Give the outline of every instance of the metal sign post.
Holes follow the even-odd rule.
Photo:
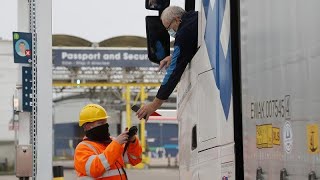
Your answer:
[[[22,91],[23,81],[22,83],[23,75],[22,70],[25,66],[30,68],[30,62],[28,62],[32,57],[30,53],[30,49],[32,52],[32,44],[31,33],[13,33],[13,42],[14,62],[19,63],[18,70],[18,79],[16,85],[16,91],[17,107],[15,107],[15,111],[18,116],[18,121],[19,125],[17,136],[17,141],[16,152],[24,146],[31,146],[31,136],[30,123],[31,125],[30,116],[30,112],[23,112],[23,105],[22,103],[23,99],[22,95]],[[29,4],[28,0],[22,0],[18,2],[18,31],[30,32],[29,17]],[[23,162],[27,159],[32,160],[32,149],[26,153],[20,153],[18,157],[16,154],[16,176],[20,179],[29,179],[30,175],[32,175],[32,167],[26,167]],[[29,161],[31,164],[33,163]]]
[[[28,33],[13,32],[13,38],[14,42],[13,47],[14,57],[15,63],[23,63],[25,66],[19,65],[19,78],[17,82],[18,97],[21,107],[17,108],[19,115],[19,128],[17,149],[20,148],[29,147],[29,150],[22,150],[20,154],[16,158],[16,164],[19,164],[19,171],[16,176],[22,179],[28,179],[32,175],[32,180],[41,179],[52,179],[52,90],[52,37],[51,28],[52,24],[51,19],[51,9],[52,4],[51,0],[44,1],[32,0],[18,0],[18,30]],[[28,165],[24,165],[23,161],[28,161],[32,166]]]

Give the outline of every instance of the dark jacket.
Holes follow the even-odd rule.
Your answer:
[[[197,51],[198,37],[198,12],[193,11],[189,11],[183,15],[181,19],[182,21],[177,31],[175,39],[174,48],[170,65],[166,72],[166,74],[161,85],[156,97],[162,100],[167,100],[170,95],[175,88],[181,77],[186,67],[193,57]]]

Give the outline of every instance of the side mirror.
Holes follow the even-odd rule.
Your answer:
[[[147,42],[148,54],[149,60],[155,63],[160,64],[160,61],[165,58],[165,57],[170,55],[170,40],[169,35],[162,23],[159,16],[146,16],[146,26]]]
[[[151,10],[157,10],[161,11],[163,10],[170,5],[170,0],[146,0],[145,3],[145,8]]]

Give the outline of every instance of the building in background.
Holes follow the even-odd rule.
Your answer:
[[[140,88],[139,83],[160,83],[162,81],[164,73],[158,72],[158,65],[151,64],[147,57],[146,42],[146,38],[135,36],[120,36],[104,40],[98,43],[93,43],[82,38],[68,35],[53,35],[53,79],[54,87],[53,91],[54,131],[54,155],[56,159],[68,159],[73,158],[74,148],[82,139],[84,135],[83,129],[78,127],[78,114],[83,106],[89,103],[97,103],[104,107],[107,111],[109,116],[108,122],[111,136],[116,136],[122,132],[126,126],[126,98],[124,98],[126,90],[125,87],[90,86],[72,86],[72,84],[97,84],[102,83],[107,84],[118,83],[126,85],[128,83],[138,85],[130,87],[131,100],[130,105],[140,103],[139,96]],[[145,102],[152,101],[156,94],[158,87],[145,87],[145,90],[148,95]],[[165,108],[170,108],[175,109],[176,105],[176,98],[174,93],[164,105]],[[131,118],[132,125],[139,126],[139,121],[131,111]],[[54,84],[64,84],[61,86]],[[174,151],[172,155],[177,154]],[[85,60],[82,58],[89,57]],[[103,65],[96,65],[98,63]]]
[[[178,124],[176,110],[157,110],[158,116],[150,116],[147,124],[146,122],[146,127],[147,145],[149,152],[149,156],[152,158],[161,158],[176,157],[178,153]]]
[[[83,106],[89,103],[96,103],[105,107],[111,117],[108,121],[110,125],[111,135],[116,137],[125,127],[126,121],[125,102],[123,98],[124,90],[120,88],[95,87],[85,88],[75,87],[77,88],[54,87],[53,91],[54,151],[53,150],[55,159],[72,159],[75,147],[82,139],[84,135],[83,131],[78,125],[78,114]],[[15,137],[14,128],[18,128],[18,124],[14,125],[12,122],[13,117],[12,102],[16,84],[18,77],[18,65],[14,64],[13,58],[12,41],[0,40],[0,81],[2,93],[0,95],[0,112],[2,116],[0,123],[0,163],[6,159],[12,167],[15,161]],[[58,82],[69,83],[102,82],[102,83],[111,82],[136,83],[141,82],[162,82],[163,74],[156,71],[157,67],[146,68],[130,67],[117,67],[113,68],[107,67],[81,67],[53,66],[53,83]],[[147,123],[147,138],[149,149],[153,152],[149,155],[156,157],[176,156],[177,152],[177,123],[157,123],[153,120],[151,124]],[[54,48],[67,47],[71,49],[83,48],[108,47],[126,47],[130,49],[134,46],[141,48],[146,47],[146,39],[141,37],[133,36],[125,36],[117,37],[105,40],[99,43],[92,43],[84,39],[72,36],[64,35],[53,35],[53,42]],[[162,107],[169,109],[175,109],[176,105],[176,96],[174,93]],[[152,88],[148,87],[145,91],[149,94],[145,102],[152,101],[157,92],[157,88]],[[135,100],[141,88],[131,88],[131,104],[137,103]],[[131,115],[132,125],[139,125],[139,121],[133,112]],[[165,132],[160,137],[160,132],[164,132],[165,128]],[[155,138],[154,142],[148,142]],[[158,150],[158,155],[154,154]],[[165,155],[160,153],[165,151]]]

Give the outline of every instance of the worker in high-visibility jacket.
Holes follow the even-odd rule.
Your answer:
[[[129,163],[133,166],[141,162],[142,150],[138,138],[134,136],[128,140],[127,130],[115,138],[111,138],[109,133],[107,120],[108,116],[106,110],[98,104],[88,104],[80,111],[79,126],[84,128],[85,134],[83,141],[78,144],[75,151],[74,160],[74,166],[79,180],[93,180],[97,179],[102,180],[127,180],[127,176],[124,167],[125,163]],[[129,141],[129,145],[125,153],[124,151],[124,145]]]

